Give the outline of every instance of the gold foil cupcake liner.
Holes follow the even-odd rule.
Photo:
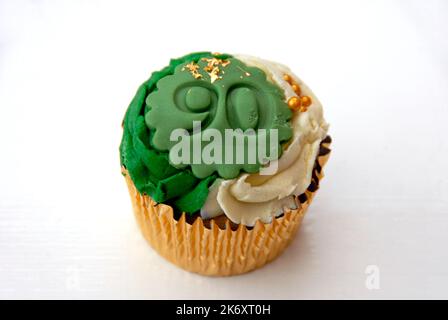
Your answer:
[[[227,276],[245,273],[260,267],[271,261],[281,254],[292,240],[300,225],[308,207],[312,201],[317,188],[309,188],[299,202],[297,198],[297,209],[288,211],[268,224],[257,221],[254,227],[247,227],[243,225],[232,225],[228,219],[222,216],[216,219],[202,220],[199,216],[191,223],[187,221],[187,217],[184,212],[177,221],[174,217],[172,206],[154,202],[149,196],[139,193],[126,170],[123,167],[122,171],[126,179],[133,206],[133,210],[139,227],[148,243],[162,256],[176,265],[188,271],[211,276]],[[323,176],[322,168],[328,160],[329,154],[328,144],[324,141],[321,146],[320,156],[316,159],[316,163],[313,173],[313,183],[318,185]],[[328,152],[322,152],[322,148]]]

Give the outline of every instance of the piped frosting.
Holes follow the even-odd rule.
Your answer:
[[[253,226],[257,220],[267,223],[271,222],[273,218],[283,213],[285,209],[293,209],[297,206],[293,198],[305,192],[311,181],[313,166],[319,150],[320,143],[327,135],[328,125],[324,119],[321,103],[301,79],[292,73],[290,69],[283,65],[253,57],[237,55],[235,57],[250,66],[256,66],[265,72],[269,80],[276,84],[284,91],[285,99],[289,100],[297,96],[297,88],[292,87],[291,82],[299,86],[302,94],[310,99],[310,103],[304,111],[294,111],[292,122],[293,135],[292,140],[285,150],[282,156],[277,160],[278,169],[275,174],[270,175],[250,174],[242,174],[237,178],[216,183],[210,188],[210,193],[200,214],[208,218],[219,215],[224,214],[235,223]]]

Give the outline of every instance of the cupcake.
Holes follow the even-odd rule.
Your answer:
[[[331,139],[327,134],[328,126],[324,119],[321,104],[307,86],[286,67],[280,64],[250,56],[199,52],[171,60],[168,66],[152,74],[150,78],[140,86],[126,113],[123,123],[123,136],[120,147],[121,169],[127,183],[136,219],[145,238],[158,253],[173,263],[189,271],[206,275],[223,276],[241,274],[262,266],[277,257],[292,240],[318,188],[323,175],[323,168],[329,156]]]

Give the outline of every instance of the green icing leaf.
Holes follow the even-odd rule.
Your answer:
[[[187,171],[183,171],[176,174],[165,179],[159,181],[157,186],[156,195],[157,193],[158,202],[163,202],[170,199],[177,197],[189,192],[196,184],[198,180],[197,178]]]
[[[191,192],[187,193],[174,202],[175,206],[182,212],[195,212],[201,209],[207,198],[209,190],[209,188],[216,178],[216,176],[210,176],[200,181],[197,185]]]
[[[208,52],[200,52],[187,55],[178,59],[171,60],[169,65],[163,69],[152,74],[150,78],[139,87],[135,96],[128,107],[123,124],[123,135],[120,147],[120,156],[121,164],[126,168],[138,191],[149,195],[157,202],[162,202],[174,206],[173,201],[192,192],[199,181],[188,169],[179,169],[175,168],[169,164],[167,152],[161,152],[154,149],[151,143],[152,132],[146,127],[144,116],[147,110],[145,102],[147,96],[156,89],[156,83],[161,79],[169,75],[174,73],[176,66],[186,62],[197,61],[203,57],[208,57],[212,54]],[[194,211],[182,210],[188,213],[193,213]],[[223,55],[222,58],[227,58],[229,55]]]

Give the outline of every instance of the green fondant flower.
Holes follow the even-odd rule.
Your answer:
[[[217,177],[214,171],[223,177],[228,178],[236,176],[241,169],[251,172],[258,171],[260,165],[231,165],[211,166],[207,165],[177,166],[170,165],[168,153],[173,145],[168,137],[173,128],[183,128],[191,131],[193,121],[200,121],[202,128],[214,128],[221,131],[227,128],[239,129],[278,128],[280,142],[290,138],[291,130],[287,121],[291,115],[284,101],[281,91],[274,85],[267,81],[263,72],[256,68],[250,68],[228,55],[215,56],[208,52],[201,52],[188,55],[171,61],[169,65],[160,71],[153,73],[149,80],[143,83],[128,108],[123,124],[124,131],[120,149],[121,162],[128,172],[139,192],[150,196],[156,201],[170,205],[180,212],[194,213],[202,207],[207,197],[209,187]],[[217,70],[214,59],[222,60]]]
[[[190,61],[179,65],[175,68],[174,74],[166,76],[157,82],[157,90],[153,91],[146,99],[148,110],[145,116],[146,123],[150,129],[154,131],[151,142],[154,148],[160,151],[169,152],[179,141],[169,139],[175,129],[184,129],[192,133],[188,137],[191,147],[195,139],[201,143],[202,153],[212,141],[200,141],[204,129],[215,129],[225,138],[225,129],[241,129],[239,133],[244,142],[244,161],[237,161],[236,143],[231,143],[234,159],[232,163],[226,162],[225,156],[229,149],[229,140],[220,144],[221,150],[212,150],[223,158],[217,163],[197,163],[192,160],[195,155],[192,149],[191,156],[188,162],[195,176],[202,179],[216,172],[222,177],[226,179],[234,178],[243,170],[247,172],[259,172],[261,163],[257,156],[254,162],[249,160],[254,150],[249,150],[249,136],[241,131],[252,129],[256,136],[256,140],[271,141],[270,129],[278,129],[278,139],[277,143],[268,143],[269,149],[266,153],[269,160],[275,160],[280,154],[280,143],[289,139],[292,134],[288,121],[291,117],[291,113],[283,99],[283,93],[277,86],[267,81],[266,76],[263,71],[257,68],[247,66],[237,59],[231,58],[224,60],[212,56],[204,57],[195,63]],[[195,132],[193,126],[195,121],[201,124],[202,132]],[[183,168],[185,164],[175,166]]]

